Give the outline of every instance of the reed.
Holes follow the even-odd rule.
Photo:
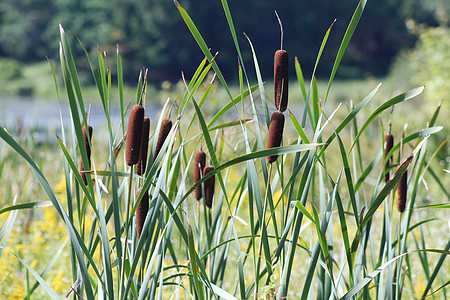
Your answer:
[[[91,166],[91,149],[90,145],[89,140],[92,140],[93,130],[92,126],[88,125],[88,130],[87,132],[85,126],[82,127],[82,132],[86,151],[89,165],[89,170]],[[88,185],[88,182],[86,177],[85,170],[82,160],[80,158],[80,173],[83,181],[86,186]],[[89,131],[89,135],[88,137],[88,133]]]
[[[279,147],[281,144],[283,133],[285,119],[283,114],[279,112],[274,112],[271,117],[271,121],[270,121],[268,137],[267,144],[267,149],[270,149],[275,147]],[[271,156],[267,156],[266,158],[268,163],[270,164],[277,160],[278,155],[273,155]]]
[[[275,106],[280,112],[284,112],[286,110],[288,102],[288,89],[289,73],[288,58],[288,54],[286,50],[276,50],[274,57],[274,82],[275,102]]]
[[[210,208],[212,207],[212,201],[214,193],[215,179],[215,175],[213,175],[213,176],[207,179],[204,184],[205,198],[205,202],[207,207]],[[206,166],[203,171],[203,176],[205,176],[209,173],[214,170],[214,166]]]
[[[138,238],[140,238],[143,227],[148,210],[149,206],[149,197],[148,190],[145,190],[145,192],[137,208],[136,213],[136,226],[137,234]],[[136,198],[137,200],[139,196],[142,191],[142,187],[137,189],[136,194]]]
[[[148,117],[144,117],[143,122],[142,137],[141,142],[141,146],[139,154],[139,159],[137,165],[137,175],[143,175],[145,172],[147,160],[148,150],[149,131],[150,129],[150,120]]]
[[[206,154],[201,150],[200,150],[195,153],[194,160],[194,172],[193,179],[195,185],[199,180],[200,180],[204,170],[206,161]],[[201,185],[194,190],[194,195],[197,200],[200,200],[202,197],[202,190]]]
[[[141,144],[144,114],[144,110],[143,106],[139,104],[135,104],[131,109],[129,119],[127,131],[126,150],[126,161],[128,166],[134,165],[138,162]]]
[[[172,121],[169,119],[165,119],[161,125],[161,126],[154,154],[152,163],[154,162],[160,151],[172,127]]]
[[[394,139],[392,134],[390,133],[386,133],[384,139],[385,139],[384,152],[384,159],[386,160],[388,154],[391,150],[393,146],[394,142]],[[386,162],[384,167],[385,173],[385,182],[388,182],[390,179],[390,172],[386,170],[388,170],[392,163],[392,155]]]
[[[397,186],[397,207],[398,211],[402,213],[405,211],[407,196],[407,169],[402,176]]]

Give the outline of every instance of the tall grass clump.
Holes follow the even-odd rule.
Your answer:
[[[450,248],[448,232],[440,233],[444,239],[437,239],[428,233],[446,224],[449,201],[442,174],[432,161],[447,142],[435,149],[429,148],[428,137],[443,130],[438,124],[439,108],[423,128],[404,130],[402,138],[386,152],[383,126],[379,122],[393,106],[399,107],[421,95],[422,86],[395,95],[389,99],[377,98],[378,85],[362,99],[355,99],[355,107],[332,102],[332,85],[340,63],[366,5],[364,0],[359,2],[343,37],[325,89],[320,89],[315,78],[315,72],[333,26],[325,32],[309,82],[305,81],[299,58],[295,57],[292,67],[296,75],[301,94],[290,98],[304,100],[290,103],[285,117],[283,113],[288,98],[269,99],[259,65],[273,63],[259,61],[249,35],[247,45],[240,44],[227,1],[222,0],[222,6],[238,56],[239,93],[233,94],[216,60],[188,12],[175,0],[175,6],[205,57],[190,78],[183,77],[184,90],[178,92],[176,104],[169,98],[163,103],[154,127],[145,124],[147,72],[142,70],[137,81],[137,94],[130,99],[123,98],[122,55],[117,51],[117,78],[113,79],[104,53],[99,50],[95,61],[86,53],[106,120],[103,131],[96,129],[96,146],[89,172],[81,173],[76,163],[80,158],[84,166],[89,165],[89,155],[83,132],[88,125],[83,95],[69,41],[64,29],[60,27],[60,63],[65,92],[62,100],[69,102],[71,125],[57,137],[66,190],[63,194],[57,193],[35,160],[6,129],[0,127],[0,137],[28,164],[66,229],[69,242],[64,248],[68,253],[67,267],[70,271],[66,294],[60,296],[49,282],[46,270],[36,270],[30,266],[30,258],[17,256],[28,274],[27,297],[33,297],[33,286],[39,286],[53,299],[171,299],[387,299],[441,297],[445,299],[448,286],[449,271],[445,264]],[[227,97],[213,116],[205,114],[212,88],[221,88]],[[8,249],[8,231],[14,224],[14,218],[8,218],[0,228],[1,250]],[[120,118],[116,124],[111,117],[114,91],[112,82],[117,82]],[[405,208],[400,214],[394,209],[396,188],[404,188]],[[14,214],[25,208],[34,208],[42,203],[15,203],[1,211]],[[424,183],[444,196],[427,204],[423,199],[427,192]],[[241,50],[245,46],[251,50],[253,66],[246,66]],[[287,90],[287,77],[282,75],[280,96]],[[399,159],[388,168],[383,168],[391,157]],[[274,102],[277,111],[270,115],[269,104]],[[385,174],[390,169],[393,175],[384,183]],[[97,142],[101,135],[108,141],[102,145]],[[144,152],[142,143],[149,143],[148,154]],[[139,159],[145,168],[136,170]],[[251,70],[255,72],[256,82],[252,83]],[[281,60],[282,69],[290,63]],[[410,175],[403,186],[406,171]],[[86,174],[86,185],[81,174]]]

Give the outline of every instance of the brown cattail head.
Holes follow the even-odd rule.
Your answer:
[[[196,184],[201,178],[201,176],[205,167],[206,159],[206,154],[202,151],[200,150],[195,153],[194,160],[194,177],[193,175],[194,180],[194,184]],[[202,190],[201,185],[194,190],[194,195],[197,200],[200,200],[202,197]]]
[[[85,170],[81,157],[79,160],[79,164],[80,168],[79,166],[81,176],[83,181],[86,186],[88,185],[88,183],[85,172],[84,172]]]
[[[393,147],[394,139],[393,140],[393,135],[389,133],[385,134],[385,141],[384,158],[386,159],[387,156],[390,151]],[[392,160],[392,155],[387,162],[386,160],[384,171],[385,170],[386,174],[385,175],[385,182],[387,182],[390,180],[390,176],[389,172],[386,172],[386,170],[390,167]]]
[[[286,110],[288,102],[288,83],[289,77],[288,58],[288,54],[286,50],[276,50],[274,58],[274,81],[275,101],[275,105],[278,110],[282,112]]]
[[[147,213],[148,213],[149,203],[149,199],[148,190],[146,190],[144,195],[142,197],[141,201],[138,206],[136,210],[136,226],[138,238],[140,238],[143,227]],[[143,188],[139,188],[136,193],[136,199],[138,198]]]
[[[215,178],[215,174],[213,176],[209,178],[204,182],[205,198],[205,202],[207,207],[211,208],[212,206],[212,201],[214,193]],[[203,171],[203,176],[205,176],[209,173],[214,170],[214,166],[206,166]]]
[[[88,138],[87,132],[85,126],[82,127],[82,131],[85,147],[86,151],[89,165],[89,169],[90,169],[91,163],[91,148],[90,146],[89,139],[90,138],[92,142],[93,129],[92,126],[88,126],[89,137],[89,138]],[[80,171],[82,179],[85,185],[88,185],[87,179],[85,173],[82,171],[86,171],[85,170],[81,157],[80,160]]]
[[[90,163],[91,152],[91,149],[87,133],[85,126],[83,124],[82,131],[83,137],[87,154],[87,156]],[[89,137],[92,142],[93,129],[92,126],[88,126]]]
[[[148,147],[149,132],[150,126],[150,120],[148,117],[144,117],[143,122],[142,137],[141,142],[141,146],[139,154],[139,159],[137,165],[137,175],[143,175],[145,171],[147,161]]]
[[[283,114],[279,112],[274,112],[272,115],[269,127],[269,130],[267,144],[267,149],[278,147],[281,145],[282,138],[285,119]],[[272,163],[277,160],[278,155],[274,155],[272,156],[267,156],[266,158],[268,163]]]
[[[126,157],[127,165],[130,166],[134,165],[138,162],[141,142],[142,137],[142,133],[144,113],[144,109],[142,105],[136,104],[132,106],[130,113],[127,131],[126,150]]]
[[[169,119],[165,119],[161,125],[159,134],[153,159],[152,163],[154,162],[160,151],[172,127],[172,121]]]
[[[399,212],[403,213],[405,209],[406,205],[407,193],[407,170],[405,170],[405,172],[402,176],[398,184],[397,189],[397,207]]]

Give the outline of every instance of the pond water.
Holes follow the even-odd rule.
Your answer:
[[[44,99],[25,97],[0,97],[0,126],[7,128],[8,131],[13,132],[23,129],[32,129],[40,135],[47,136],[51,133],[56,132],[60,132],[61,128],[60,112],[61,112],[63,123],[66,130],[69,128],[71,120],[70,109],[69,105],[67,101],[63,101],[59,107],[57,99]],[[106,119],[103,107],[98,99],[91,105],[89,124],[95,128],[106,125]],[[120,112],[118,104],[112,104],[110,113],[113,126],[119,126],[120,122]],[[158,109],[147,109],[146,114],[152,118],[156,118]],[[91,101],[85,99],[85,108],[88,109]]]

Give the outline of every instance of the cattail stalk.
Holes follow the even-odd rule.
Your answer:
[[[169,119],[165,119],[161,125],[159,134],[152,163],[154,162],[160,151],[172,127],[172,121]]]
[[[213,176],[207,179],[204,183],[205,198],[205,202],[207,207],[210,208],[212,207],[212,201],[214,193],[215,179],[215,175],[213,175]],[[203,171],[203,177],[204,177],[209,173],[214,170],[214,166],[206,166]]]
[[[283,133],[285,119],[283,114],[279,112],[274,112],[271,117],[271,121],[270,121],[268,137],[267,144],[267,149],[270,149],[275,147],[279,147],[281,144]],[[272,163],[277,160],[278,155],[273,155],[271,156],[267,156],[266,158],[268,163]]]
[[[126,152],[126,157],[127,165],[130,166],[134,165],[138,162],[141,144],[142,137],[142,133],[144,114],[144,110],[143,106],[139,104],[135,104],[131,109],[129,119],[127,131]]]
[[[288,102],[288,85],[289,75],[288,58],[288,54],[286,50],[276,50],[274,58],[274,84],[275,102],[275,106],[280,112],[284,112],[286,110]]]
[[[202,151],[200,150],[195,153],[194,160],[194,173],[193,177],[194,183],[195,184],[200,180],[204,170],[206,161],[206,154]],[[202,197],[202,190],[201,185],[194,190],[194,195],[197,200],[200,200]]]
[[[385,161],[389,153],[393,147],[394,142],[393,135],[389,133],[388,133],[386,134],[385,135],[385,142],[384,157]],[[385,182],[388,182],[390,179],[390,173],[391,172],[387,171],[390,166],[392,162],[392,156],[386,161],[384,169],[385,171]]]
[[[88,130],[87,132],[85,126],[82,127],[82,132],[86,151],[88,160],[89,168],[90,170],[91,164],[91,149],[89,141],[89,139],[92,140],[93,130],[92,126],[88,126]],[[85,173],[84,174],[85,169],[81,158],[80,160],[80,170],[81,176],[83,181],[86,186],[88,185],[87,179]],[[88,135],[88,131],[89,133],[89,138]]]
[[[138,238],[140,238],[143,227],[147,213],[148,213],[149,203],[149,197],[148,190],[146,190],[136,210],[136,224],[137,234]],[[136,193],[136,198],[137,200],[139,196],[142,191],[142,188],[139,188]]]
[[[150,120],[148,117],[144,117],[143,122],[142,137],[141,142],[141,146],[139,154],[139,159],[137,165],[137,175],[143,175],[145,172],[147,160],[148,148],[149,133],[150,125]]]
[[[400,180],[397,186],[397,207],[399,212],[403,213],[405,209],[406,205],[407,193],[407,171],[406,169]]]

